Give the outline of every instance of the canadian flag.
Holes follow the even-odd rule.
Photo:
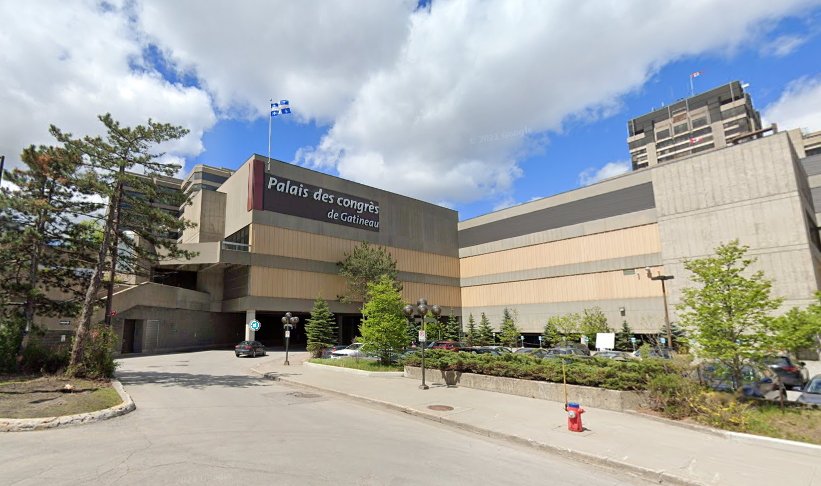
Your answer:
[[[700,76],[702,73],[702,71],[699,71],[691,74],[691,78],[694,78]]]
[[[695,144],[702,140],[702,137],[694,137],[696,138],[692,138],[689,140],[690,144]]]

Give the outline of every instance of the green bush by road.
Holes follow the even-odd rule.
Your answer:
[[[540,359],[521,354],[506,354],[502,356],[479,355],[441,350],[426,351],[426,368],[464,372],[486,375],[562,383],[563,379],[562,359]],[[669,360],[656,359],[634,360],[624,362],[604,359],[588,358],[567,358],[566,371],[567,383],[571,384],[617,390],[646,390],[650,379],[654,376],[671,373],[679,373],[684,370],[684,366]],[[405,359],[404,363],[409,366],[421,366],[421,355],[415,354]]]

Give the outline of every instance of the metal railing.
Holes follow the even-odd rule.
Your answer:
[[[251,247],[249,244],[235,243],[234,242],[222,241],[221,244],[221,248],[225,250],[249,252]]]

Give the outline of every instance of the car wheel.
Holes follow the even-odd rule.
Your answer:
[[[253,358],[256,358],[257,354],[256,355],[256,350],[253,350],[252,355]]]
[[[235,353],[236,357],[238,358],[241,356],[237,353]]]
[[[263,350],[263,357],[266,356],[267,356],[267,350]]]

